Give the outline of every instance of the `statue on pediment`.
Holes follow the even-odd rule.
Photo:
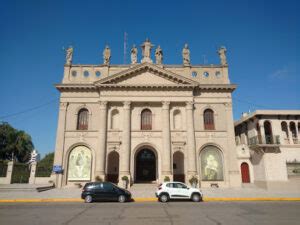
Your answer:
[[[151,57],[151,49],[154,45],[153,46],[148,38],[147,38],[145,42],[141,45],[142,49],[142,55],[143,57],[141,61],[142,63],[145,62],[152,63],[152,61],[150,57]]]
[[[136,64],[137,62],[137,58],[138,50],[134,44],[131,50],[131,64]]]
[[[73,48],[74,47],[70,46],[65,50],[66,52],[66,65],[71,65],[72,63],[73,52]]]
[[[158,46],[155,52],[156,62],[156,64],[160,64],[158,65],[162,64],[163,57],[163,53],[161,48],[159,47],[161,46]]]
[[[188,45],[189,44],[185,44],[185,45],[182,51],[183,63],[184,66],[190,66],[190,51]]]
[[[103,64],[108,65],[110,64],[111,52],[111,51],[108,45],[107,44],[103,52],[103,62],[104,60]]]
[[[218,50],[219,58],[220,56],[220,61],[222,66],[226,66],[227,64],[226,51],[228,50],[223,46]]]

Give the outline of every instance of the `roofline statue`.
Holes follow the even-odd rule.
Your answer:
[[[220,62],[222,66],[226,66],[228,65],[227,62],[226,54],[227,50],[224,46],[221,46],[217,52],[218,53],[220,58]]]
[[[69,46],[66,50],[65,48],[66,56],[66,62],[65,64],[69,66],[72,64],[73,52],[74,50],[72,46]]]
[[[107,44],[103,52],[103,64],[108,65],[110,64],[111,52],[111,51],[108,45]]]

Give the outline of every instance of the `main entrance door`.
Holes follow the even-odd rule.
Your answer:
[[[153,151],[149,149],[141,149],[136,156],[136,182],[148,182],[155,181],[156,179],[156,157]]]

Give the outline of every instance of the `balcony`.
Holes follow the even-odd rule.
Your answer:
[[[280,145],[280,137],[279,135],[271,136],[266,136],[264,137],[260,135],[256,136],[255,136],[248,139],[248,142],[250,146],[257,145]]]

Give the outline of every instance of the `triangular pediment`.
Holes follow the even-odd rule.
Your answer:
[[[189,87],[198,85],[198,83],[194,81],[182,76],[166,70],[158,66],[148,63],[144,63],[132,67],[128,69],[103,79],[95,82],[96,87],[97,86],[138,86],[185,86]]]

